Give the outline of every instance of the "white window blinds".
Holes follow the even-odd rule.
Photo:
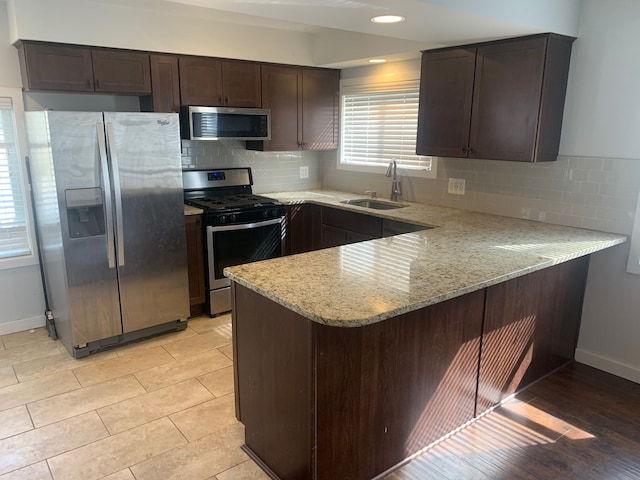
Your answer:
[[[376,166],[387,167],[390,161],[396,160],[401,169],[431,171],[433,166],[432,157],[416,156],[416,143],[419,91],[419,85],[417,81],[401,83],[355,86],[345,87],[342,92],[341,147],[341,163],[351,165]]]
[[[32,253],[28,234],[26,205],[23,179],[17,137],[13,98],[9,96],[3,96],[0,92],[0,260],[30,255]]]

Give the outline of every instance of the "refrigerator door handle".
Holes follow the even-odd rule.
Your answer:
[[[116,225],[116,233],[117,241],[116,246],[118,261],[118,266],[123,267],[125,263],[123,224],[122,197],[121,189],[119,169],[115,144],[115,139],[113,130],[113,126],[111,122],[106,122],[107,139],[112,168],[115,205]]]
[[[97,123],[96,126],[99,150],[100,162],[105,203],[107,246],[108,265],[110,269],[115,268],[115,243],[113,227],[113,217],[112,204],[111,187],[109,177],[109,171],[108,167],[106,146],[104,132],[104,125],[101,123]]]

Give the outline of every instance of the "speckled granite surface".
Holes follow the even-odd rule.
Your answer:
[[[402,221],[436,227],[428,230],[227,268],[224,273],[233,280],[316,322],[339,327],[356,327],[380,321],[575,258],[625,242],[625,236],[478,213],[443,207],[405,202],[409,206],[401,209],[380,211],[342,204],[342,200],[364,197],[343,192],[312,191],[265,194],[286,203],[315,203]]]
[[[184,205],[184,214],[187,215],[195,215],[202,214],[203,210],[199,208],[188,205]]]

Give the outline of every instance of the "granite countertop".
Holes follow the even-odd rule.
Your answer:
[[[431,227],[431,229],[227,268],[224,274],[240,284],[316,322],[336,327],[355,327],[370,324],[449,299],[625,242],[625,236],[424,204],[405,202],[406,208],[382,211],[342,204],[343,200],[364,197],[356,194],[316,190],[318,191],[271,193],[266,195],[287,204],[313,203]]]
[[[184,205],[184,213],[186,216],[191,215],[196,215],[203,214],[203,209],[202,209],[188,205]]]

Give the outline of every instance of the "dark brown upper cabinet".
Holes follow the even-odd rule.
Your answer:
[[[110,93],[140,95],[151,94],[151,86],[148,54],[136,52],[104,49],[95,49],[70,45],[22,42],[18,47],[23,81],[25,90]]]
[[[323,69],[292,66],[264,65],[262,69],[262,92],[263,108],[271,109],[271,141],[247,141],[247,148],[262,151],[328,150],[337,148],[338,116],[339,70]]]
[[[417,154],[424,155],[502,160],[526,162],[555,161],[558,153],[572,42],[575,38],[552,34],[542,34],[493,42],[423,52],[422,62],[417,140]]]
[[[261,89],[261,65],[257,63],[228,60],[222,61],[222,79],[224,102],[224,106],[243,107],[254,107],[258,108],[262,106]]]
[[[301,148],[302,126],[302,104],[301,100],[302,92],[302,81],[301,68],[293,66],[275,66],[270,65],[262,67],[262,92],[263,108],[270,109],[271,113],[271,139],[267,141],[247,141],[247,148],[266,151],[293,151]]]
[[[43,44],[23,43],[18,46],[22,78],[25,90],[65,91],[78,92],[94,92],[94,86],[91,49],[82,47]]]
[[[422,54],[420,97],[417,143],[418,154],[449,157],[466,157],[470,125],[474,75],[476,56],[476,48],[426,52]]]
[[[335,70],[308,68],[303,68],[302,73],[302,113],[303,117],[302,126],[302,147],[306,150],[327,150],[336,149],[338,145],[339,85],[340,72]]]
[[[152,86],[151,107],[147,109],[155,112],[178,113],[180,110],[180,97],[179,76],[178,57],[167,55],[158,55],[150,54],[151,78]]]
[[[107,93],[137,94],[142,95],[151,93],[151,84],[149,55],[145,53],[131,52],[127,51],[93,50],[92,55],[95,92]]]
[[[258,63],[201,57],[179,57],[181,105],[211,106],[252,107],[261,107],[260,67]]]

